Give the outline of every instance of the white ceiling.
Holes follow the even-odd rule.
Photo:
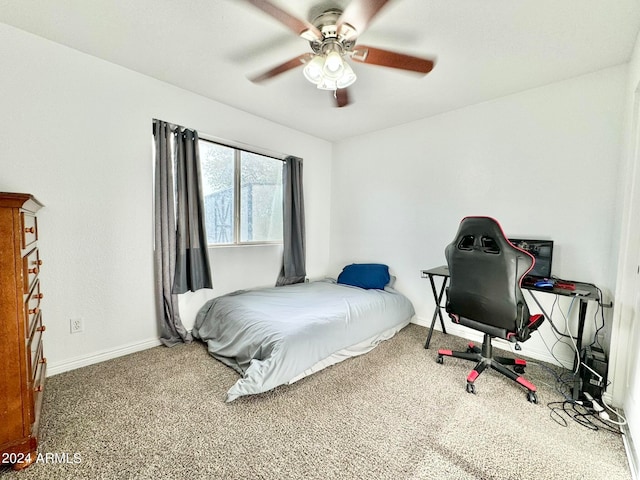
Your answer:
[[[246,78],[310,50],[308,43],[269,16],[242,0],[0,0],[0,21],[70,47],[287,126],[332,141],[396,125],[627,62],[640,27],[640,2],[636,0],[391,0],[374,19],[366,32],[359,37],[359,43],[437,60],[433,72],[423,77],[397,70],[352,62],[359,79],[349,90],[353,104],[339,109],[334,107],[330,92],[320,91],[304,79],[301,68],[290,71],[257,86]],[[308,18],[310,10],[327,3],[344,7],[349,0],[272,0],[297,17]]]

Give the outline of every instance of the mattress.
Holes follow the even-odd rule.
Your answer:
[[[409,323],[415,312],[412,303],[403,295],[388,286],[384,290],[367,289],[339,284],[331,279],[321,281],[270,288],[239,291],[210,300],[199,311],[191,334],[206,343],[209,352],[212,356],[239,373],[242,377],[228,390],[225,400],[229,402],[242,396],[265,392],[283,384],[291,383],[309,374],[352,356],[368,352],[380,342],[392,336]]]

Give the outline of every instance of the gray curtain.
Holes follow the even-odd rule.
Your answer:
[[[174,203],[174,193],[173,166],[171,152],[171,126],[165,122],[154,120],[153,129],[155,144],[154,222],[155,227],[154,246],[155,280],[157,312],[162,333],[160,340],[165,346],[172,346],[182,342],[188,343],[192,341],[191,335],[184,327],[180,319],[177,296],[172,291],[175,269],[176,235]]]
[[[176,182],[177,208],[176,268],[172,293],[178,294],[205,288],[213,288],[208,252],[208,244],[205,226],[198,143],[198,135],[196,131],[182,128],[176,128],[176,158],[177,178]]]
[[[303,163],[301,158],[290,156],[284,160],[283,185],[283,264],[275,286],[280,286],[304,282],[306,275],[305,222],[303,190]]]

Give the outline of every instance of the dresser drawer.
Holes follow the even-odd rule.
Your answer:
[[[39,423],[39,419],[42,407],[44,386],[45,385],[46,369],[47,365],[45,360],[37,364],[38,366],[37,371],[33,385],[33,395],[32,397],[33,401],[31,414],[32,430],[32,435],[37,435]]]
[[[31,376],[34,382],[42,364],[46,363],[46,359],[44,357],[42,337],[40,334],[35,350],[31,350]]]
[[[24,249],[28,247],[36,242],[38,238],[37,219],[34,215],[24,212],[21,213],[22,225],[22,248]]]
[[[42,297],[40,290],[40,285],[39,280],[36,280],[33,288],[25,300],[24,306],[25,312],[25,318],[26,320],[25,325],[26,331],[26,335],[29,335],[33,328],[33,323],[35,319],[36,319],[40,312],[40,301]]]
[[[29,423],[32,424],[37,423],[41,407],[44,388],[46,369],[46,362],[38,362],[33,373],[33,381],[28,383],[32,386],[31,402],[28,407],[29,415]]]
[[[39,312],[35,324],[27,343],[27,350],[29,357],[29,370],[31,373],[31,378],[35,378],[35,374],[38,366],[38,361],[39,353],[42,349],[42,333],[45,331],[46,327],[42,325],[42,316]]]
[[[24,290],[26,292],[30,291],[33,284],[39,273],[40,267],[43,264],[39,257],[39,250],[35,248],[23,257],[23,268]]]

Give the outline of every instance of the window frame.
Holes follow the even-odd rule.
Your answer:
[[[224,147],[229,148],[233,150],[233,192],[234,196],[233,203],[233,242],[229,243],[207,243],[208,248],[221,248],[247,246],[274,245],[282,245],[284,240],[284,230],[282,233],[282,238],[278,240],[241,241],[241,210],[242,206],[241,199],[241,158],[242,152],[244,152],[269,158],[276,160],[284,164],[284,156],[281,157],[276,154],[271,154],[262,152],[257,149],[252,149],[204,137],[199,137],[198,141],[210,143]],[[200,167],[202,170],[202,164],[199,158]],[[284,184],[282,187],[284,194]]]

